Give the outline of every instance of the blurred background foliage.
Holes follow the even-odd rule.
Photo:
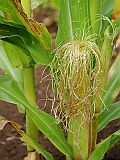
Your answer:
[[[36,7],[42,7],[40,6],[47,8],[45,7],[49,7],[59,9],[60,4],[60,0],[32,0],[32,6],[34,10]]]

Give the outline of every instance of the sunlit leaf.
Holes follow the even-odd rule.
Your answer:
[[[87,37],[91,34],[92,34],[91,30],[93,25],[94,30],[99,29],[100,27],[99,25],[99,28],[94,26],[93,24],[95,20],[96,22],[97,15],[101,13],[101,2],[103,1],[99,0],[95,1],[95,0],[90,1],[80,0],[69,0],[71,1],[66,0],[62,1],[62,0],[60,2],[60,12],[58,29],[57,38],[57,46],[59,47],[60,45],[73,40],[83,40],[83,38]],[[90,7],[91,9],[91,15],[90,12]],[[92,23],[92,27],[90,24]],[[90,20],[91,18],[91,22]],[[90,25],[91,27],[89,27]]]
[[[34,9],[38,7],[39,5],[43,4],[45,0],[32,0],[32,9]]]
[[[108,106],[106,106],[106,107],[102,112],[99,117],[99,119],[98,132],[104,128],[105,128],[107,124],[113,120],[120,118],[120,103],[118,102],[116,103],[114,103]]]
[[[118,142],[119,139],[120,141],[120,130],[117,131],[101,142],[96,146],[96,148],[92,153],[89,159],[87,160],[102,160],[106,152],[114,145]]]
[[[15,23],[15,27],[13,23],[7,25],[7,24],[0,23],[0,35],[1,39],[7,42],[15,45],[21,48],[24,52],[24,54],[26,54],[30,56],[31,55],[35,62],[39,64],[43,64],[48,65],[50,63],[51,59],[51,52],[48,47],[45,51],[44,46],[44,40],[42,45],[41,46],[39,41],[40,40],[38,40],[31,34],[24,29],[18,27],[17,28]]]
[[[102,14],[105,15],[106,15],[112,11],[114,7],[114,4],[115,0],[104,0],[103,6],[102,9]]]
[[[23,89],[23,80],[22,69],[23,63],[22,65],[20,58],[19,60],[19,57],[17,57],[17,54],[19,53],[20,49],[15,47],[15,46],[8,44],[7,49],[8,50],[4,50],[3,45],[2,47],[3,43],[1,43],[0,48],[0,67],[4,72],[4,74],[8,74],[10,76],[16,81],[17,81],[19,86],[22,91]],[[25,108],[23,106],[19,105],[17,106],[19,111],[20,112],[24,113],[25,112]],[[10,61],[10,59],[13,63],[12,65]],[[15,55],[16,57],[17,59],[16,59],[15,60]],[[6,54],[8,53],[9,55]],[[23,57],[24,59],[24,56]]]
[[[7,72],[15,79],[15,74],[12,67],[11,66],[9,61],[4,50],[3,46],[0,44],[0,67]]]
[[[111,104],[115,99],[119,92],[120,88],[120,68],[119,70],[120,66],[120,56],[117,57],[117,58],[110,69],[109,74],[109,83],[105,90],[105,95],[103,100],[105,105],[107,106]],[[104,104],[103,106],[102,110],[104,108]]]
[[[12,0],[14,1],[4,0],[0,0],[0,10],[1,10],[6,13],[8,20],[13,22],[18,23],[25,26],[25,31],[24,29],[12,24],[12,22],[10,26],[10,23],[8,24],[2,20],[0,25],[1,31],[0,30],[0,35],[5,36],[10,36],[14,35],[20,36],[17,40],[21,37],[25,42],[23,42],[20,39],[20,43],[19,42],[16,44],[23,44],[26,43],[26,44],[30,53],[36,63],[48,65],[50,62],[51,44],[50,35],[47,30],[45,26],[41,24],[39,24],[33,19],[28,19],[26,15],[23,11],[20,1]],[[10,37],[4,37],[4,40],[8,41],[13,44],[13,40],[12,42],[13,36],[11,40]],[[16,41],[15,39],[14,43]],[[8,30],[9,27],[9,32]],[[12,35],[11,33],[12,31]],[[27,36],[25,35],[27,34]],[[25,37],[26,36],[26,39]],[[25,48],[25,45],[24,46]],[[37,49],[34,49],[35,48]]]

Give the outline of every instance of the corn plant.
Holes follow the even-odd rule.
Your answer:
[[[96,146],[96,142],[98,123],[98,117],[100,114],[101,110],[102,98],[105,94],[103,90],[107,82],[107,75],[110,61],[113,49],[112,45],[114,36],[117,29],[114,25],[115,22],[112,23],[108,17],[110,18],[111,14],[106,17],[106,15],[102,13],[105,10],[102,10],[107,1],[103,2],[104,1],[68,1],[62,2],[61,0],[61,9],[59,22],[59,26],[57,38],[57,48],[56,53],[51,66],[52,70],[52,74],[54,87],[57,93],[57,97],[59,100],[59,111],[68,121],[68,143],[72,146],[73,150],[74,159],[86,159],[90,157],[91,153],[95,150]],[[118,11],[119,5],[118,7],[119,2],[116,0],[112,18],[114,21],[119,15],[115,15]]]
[[[96,144],[97,134],[102,129],[111,121],[120,117],[120,102],[113,103],[119,92],[120,86],[120,70],[119,72],[120,58],[119,54],[111,67],[109,67],[113,51],[119,52],[120,8],[119,0],[60,0],[60,12],[57,36],[56,41],[56,49],[54,53],[51,48],[51,42],[50,35],[46,28],[43,24],[38,24],[35,20],[30,18],[31,12],[31,0],[23,0],[19,1],[15,0],[0,0],[0,8],[1,12],[0,21],[0,66],[4,71],[4,75],[0,76],[0,99],[17,105],[19,111],[26,114],[26,133],[22,131],[20,126],[14,122],[5,120],[4,118],[1,118],[0,125],[0,129],[3,129],[4,125],[9,122],[18,132],[22,136],[21,140],[27,143],[28,159],[30,154],[35,150],[36,150],[37,155],[31,158],[33,160],[38,158],[38,154],[40,154],[48,160],[53,160],[54,158],[51,153],[48,152],[39,145],[38,140],[37,131],[39,130],[65,155],[67,160],[101,160],[106,152],[120,139],[120,129],[98,144]],[[34,70],[36,64],[42,64],[49,68],[52,79],[52,85],[55,96],[58,103],[52,110],[54,111],[56,118],[39,109],[36,103],[35,89]],[[58,121],[62,121],[68,134],[67,140],[65,137],[62,129]],[[109,79],[107,78],[109,74]]]
[[[36,101],[35,92],[34,85],[35,87],[34,73],[34,69],[35,63],[34,58],[37,60],[40,51],[41,49],[41,63],[48,65],[50,58],[50,50],[51,52],[50,39],[49,34],[46,28],[41,24],[37,24],[34,20],[30,19],[27,18],[30,17],[30,9],[31,9],[30,5],[30,1],[22,1],[21,3],[18,1],[1,1],[1,8],[3,15],[1,18],[1,35],[2,37],[2,33],[7,33],[5,34],[3,39],[5,38],[9,39],[8,41],[4,41],[2,46],[1,47],[1,55],[2,59],[1,66],[7,73],[7,74],[17,82],[19,87],[24,94],[28,101],[32,106],[36,106]],[[34,124],[32,119],[31,121],[31,114],[30,116],[27,110],[26,111],[26,131],[29,137],[30,136],[36,142],[38,142],[37,128]],[[26,106],[20,103],[16,103],[20,112],[24,112],[24,108]],[[10,44],[9,42],[11,36],[14,37],[14,42]],[[32,151],[35,149],[34,148],[28,145],[28,151]],[[35,48],[31,46],[36,44],[36,51],[31,51]],[[13,45],[15,41],[21,46],[18,47],[17,45]],[[27,15],[23,12],[22,5],[23,5],[25,11],[26,11]],[[20,35],[24,35],[24,38],[20,36]],[[20,34],[18,34],[17,35],[18,29]],[[34,54],[34,55],[31,55],[30,52]],[[5,68],[6,63],[7,63],[7,67]],[[26,40],[28,41],[26,46]],[[53,131],[53,128],[49,130]],[[52,119],[48,121],[53,121]],[[35,56],[36,53],[37,57]],[[9,11],[12,10],[12,12]],[[11,93],[13,93],[12,90]],[[46,129],[48,128],[47,126]]]

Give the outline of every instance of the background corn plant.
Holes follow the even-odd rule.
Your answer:
[[[38,143],[37,131],[38,129],[43,132],[54,145],[64,154],[65,154],[68,160],[74,159],[76,160],[80,159],[99,160],[103,158],[106,151],[112,147],[120,138],[120,132],[119,130],[104,140],[100,143],[96,145],[96,139],[97,133],[107,125],[111,121],[120,117],[120,106],[119,102],[113,103],[119,92],[120,84],[120,76],[119,72],[120,59],[119,54],[114,63],[109,70],[109,65],[111,58],[114,45],[112,44],[115,37],[119,32],[119,23],[120,25],[119,17],[120,5],[118,0],[97,0],[99,1],[91,0],[70,0],[60,1],[60,11],[59,24],[56,42],[56,48],[58,48],[55,54],[51,51],[51,43],[50,36],[45,26],[36,22],[32,19],[27,19],[30,15],[30,1],[21,1],[27,16],[24,13],[20,1],[12,0],[0,0],[0,8],[1,12],[0,21],[0,36],[1,40],[0,59],[0,66],[4,71],[4,75],[0,77],[0,99],[16,104],[20,112],[26,112],[27,118],[27,134],[23,133],[19,128],[14,125],[22,136],[23,141],[28,142],[28,151],[32,151],[35,150],[43,155],[47,160],[54,159],[52,155],[44,150]],[[76,120],[80,126],[82,122],[80,113],[79,116],[69,117],[69,125],[72,132],[68,129],[68,143],[65,138],[62,130],[60,126],[53,117],[42,111],[36,106],[34,83],[34,68],[35,64],[42,64],[52,68],[54,60],[63,46],[63,49],[65,45],[70,44],[70,49],[74,48],[73,45],[76,46],[76,42],[78,42],[78,49],[82,43],[83,46],[85,41],[92,42],[96,46],[94,51],[99,50],[100,57],[102,57],[101,63],[105,72],[99,74],[98,79],[101,83],[99,93],[101,96],[101,100],[96,99],[95,113],[93,118],[89,121],[84,123],[78,133],[78,125],[76,125]],[[94,61],[94,65],[97,65],[96,60],[92,56],[90,62]],[[56,93],[57,86],[55,86],[54,77],[53,78],[53,85]],[[119,42],[117,39],[115,48],[119,48]],[[109,80],[107,83],[107,77],[108,69],[110,74]],[[57,64],[54,69],[60,71],[59,69]],[[83,90],[90,86],[90,82],[88,86],[84,86]],[[60,74],[58,75],[58,81],[59,83]],[[59,57],[61,66],[61,61],[62,57]],[[79,96],[83,96],[82,91]],[[0,122],[4,122],[3,118]],[[93,95],[91,100],[94,100]],[[104,91],[101,91],[101,87]],[[89,70],[89,65],[87,69]],[[63,55],[64,51],[62,51]]]

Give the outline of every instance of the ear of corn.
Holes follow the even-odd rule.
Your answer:
[[[73,136],[73,142],[74,153],[77,157],[77,152],[76,148],[80,148],[83,159],[88,157],[90,153],[95,147],[95,142],[92,138],[92,135],[96,141],[96,132],[92,129],[97,127],[97,120],[100,109],[100,104],[101,100],[100,99],[102,95],[101,89],[102,85],[102,81],[104,73],[103,60],[100,52],[98,46],[94,42],[86,41],[73,41],[66,44],[61,47],[61,48],[57,50],[55,56],[51,65],[52,70],[51,71],[55,89],[57,94],[57,98],[59,99],[59,107],[58,112],[63,114],[59,116],[63,116],[69,119],[69,132],[72,132]]]

